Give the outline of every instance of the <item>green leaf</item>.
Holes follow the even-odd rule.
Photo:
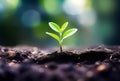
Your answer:
[[[60,32],[60,28],[56,23],[50,22],[49,23],[50,28],[57,32]]]
[[[67,28],[68,24],[68,22],[66,22],[62,25],[61,30],[62,32]]]
[[[67,30],[63,35],[63,39],[61,40],[63,40],[72,35],[76,33],[78,29],[74,28]]]
[[[46,32],[46,34],[50,36],[59,41],[59,36],[57,36],[57,35],[52,33]]]

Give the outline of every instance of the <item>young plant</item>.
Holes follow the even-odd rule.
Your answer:
[[[46,32],[46,34],[52,37],[58,41],[60,49],[60,52],[62,52],[62,46],[64,39],[65,39],[76,33],[78,29],[76,28],[72,28],[65,31],[66,27],[67,29],[68,23],[69,22],[65,22],[61,27],[57,25],[57,24],[53,22],[49,22],[49,25],[51,29],[58,33],[58,35],[54,34],[55,33]]]

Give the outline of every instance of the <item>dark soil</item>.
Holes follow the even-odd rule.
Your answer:
[[[36,47],[22,46],[14,47],[4,47],[0,46],[0,81],[120,81],[120,47],[118,46],[103,46],[93,47],[81,49],[69,50],[65,51],[62,53],[56,52],[58,51],[48,52],[44,51]]]

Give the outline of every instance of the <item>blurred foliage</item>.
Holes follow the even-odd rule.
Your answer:
[[[78,28],[78,30],[77,34],[65,40],[65,45],[73,47],[82,47],[100,44],[120,44],[120,38],[119,33],[120,27],[119,29],[120,23],[119,24],[120,18],[120,10],[119,6],[120,0],[0,0],[0,45],[12,46],[22,44],[34,45],[39,46],[55,46],[56,42],[51,38],[44,33],[47,31],[53,31],[49,28],[48,23],[48,22],[52,21],[53,22],[58,23],[58,25],[63,25],[61,24],[67,21],[69,22],[69,28]]]

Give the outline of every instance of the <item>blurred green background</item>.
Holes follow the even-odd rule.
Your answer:
[[[69,23],[68,29],[69,28],[78,28],[79,31],[76,34],[65,40],[64,45],[72,47],[81,47],[97,45],[101,44],[112,45],[119,45],[120,43],[120,37],[119,33],[120,29],[120,0],[0,0],[0,45],[7,46],[12,46],[24,44],[28,45],[32,45],[41,47],[48,46],[55,46],[57,45],[57,41],[50,37],[45,34],[46,30],[47,31],[55,32],[49,28],[48,23],[50,21],[54,22],[61,26],[64,22],[68,21]]]

